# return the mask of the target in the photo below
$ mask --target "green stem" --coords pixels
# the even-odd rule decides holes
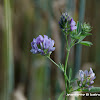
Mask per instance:
[[[67,65],[68,61],[69,53],[71,51],[67,51],[66,61],[65,62],[64,73],[66,74]]]
[[[68,62],[68,60],[70,49],[68,45],[68,40],[66,35],[67,48],[67,53],[65,63],[64,72],[65,82],[66,94],[68,93],[67,82],[66,75],[67,77],[66,72]],[[65,100],[67,100],[67,96],[65,96]]]
[[[66,36],[67,47],[66,50],[67,48],[67,53],[65,62],[64,71],[60,68],[60,66],[56,63],[48,56],[46,57],[59,68],[64,72],[65,83],[66,91],[66,95],[68,93],[67,82],[68,79],[66,73],[67,66],[68,60],[70,49],[70,48],[68,44],[67,35]],[[65,96],[65,100],[67,100],[67,96]]]
[[[63,71],[58,64],[54,61],[48,56],[46,57],[59,68]]]
[[[66,75],[67,77],[66,72],[67,66],[69,54],[69,50],[67,53],[65,65],[64,69],[64,73],[65,81],[66,93],[67,95],[68,90],[67,86],[67,82]],[[65,95],[65,100],[67,100],[66,97]]]

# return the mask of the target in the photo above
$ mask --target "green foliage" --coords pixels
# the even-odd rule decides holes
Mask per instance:
[[[88,34],[91,30],[91,26],[88,24],[84,23],[81,25],[82,33],[83,34]]]
[[[59,67],[64,73],[64,65],[59,62]]]
[[[100,87],[93,87],[93,89],[92,87],[90,91],[88,89],[84,89],[81,91],[85,92],[100,92]]]
[[[79,43],[87,36],[80,36],[77,43]]]
[[[67,75],[65,77],[68,82],[70,82],[70,81]]]
[[[72,73],[72,68],[70,68],[69,73],[69,92],[73,90],[72,83],[71,85]]]
[[[78,35],[79,32],[79,22],[77,20],[77,30],[76,31]]]
[[[86,46],[90,46],[93,45],[91,42],[87,41],[83,41],[79,42],[79,43]]]
[[[82,89],[78,88],[77,91],[82,91]]]
[[[65,93],[65,91],[63,91],[60,95],[58,99],[59,100],[64,100],[63,96]]]
[[[93,35],[89,32],[91,31],[91,26],[88,24],[84,23],[80,25],[78,21],[77,23],[77,30],[71,32],[70,36],[71,36],[72,41],[70,42],[74,41],[75,42],[71,43],[71,47],[75,45],[76,44],[81,44],[86,46],[90,46],[93,44],[91,42],[87,41],[83,41],[83,40],[86,36]],[[80,26],[80,27],[79,28],[79,26]],[[80,29],[80,30],[79,31],[79,29]]]
[[[72,90],[73,91],[72,80],[72,69],[71,67],[69,71],[68,84],[68,92],[69,94]],[[74,82],[77,80],[75,79],[73,81]]]
[[[67,14],[66,14],[62,16],[60,22],[60,26],[66,38],[66,46],[67,44],[66,48],[67,52],[65,63],[65,65],[61,64],[62,63],[57,64],[49,57],[51,56],[47,57],[57,66],[64,72],[65,82],[66,92],[67,93],[65,94],[70,93],[74,91],[82,91],[83,87],[80,87],[78,86],[77,89],[73,90],[73,88],[72,83],[76,81],[77,81],[77,84],[79,85],[80,84],[78,80],[78,78],[76,78],[72,80],[72,69],[70,68],[68,75],[66,73],[68,61],[69,54],[70,50],[73,46],[77,44],[81,44],[87,46],[91,46],[92,44],[91,42],[87,41],[83,41],[85,37],[91,35],[90,30],[91,32],[91,27],[90,25],[85,23],[81,24],[82,23],[77,22],[77,30],[76,27],[76,23],[74,22],[72,22],[73,26],[75,23],[75,29],[74,29],[71,31],[70,27],[69,29],[70,24],[66,21],[66,18]],[[58,100],[63,100],[63,96],[65,92],[62,92],[59,97]],[[65,95],[65,100],[67,99],[67,98]],[[70,41],[68,40],[70,39],[71,42],[68,42]],[[69,39],[68,39],[68,37],[69,35]],[[97,91],[96,88],[95,90]],[[83,91],[85,91],[84,89]]]

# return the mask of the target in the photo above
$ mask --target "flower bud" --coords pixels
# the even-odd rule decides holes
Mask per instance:
[[[77,29],[76,22],[73,20],[74,19],[70,17],[67,13],[63,13],[61,16],[59,23],[60,27],[63,31],[64,32],[67,34],[67,31],[69,33],[70,32]]]

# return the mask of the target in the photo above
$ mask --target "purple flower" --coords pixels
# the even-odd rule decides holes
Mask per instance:
[[[84,72],[81,70],[79,70],[79,74],[82,79],[84,76]]]
[[[45,55],[49,54],[53,51],[55,50],[54,43],[54,39],[53,41],[50,37],[49,39],[48,36],[44,35],[44,37],[41,35],[39,35],[35,40],[35,37],[31,43],[31,48],[32,46],[31,52],[34,54],[38,54]]]
[[[72,17],[70,22],[71,30],[72,31],[77,29],[78,28],[74,25],[76,25],[76,23],[73,19]]]
[[[91,85],[95,82],[93,81],[96,77],[95,74],[92,69],[91,67],[89,73],[86,69],[85,71],[80,70],[79,73],[80,78],[78,82],[79,87],[86,88],[90,89],[89,90],[93,87]]]
[[[63,13],[60,19],[59,23],[60,27],[63,31],[67,33],[68,32],[70,32],[77,29],[76,23],[73,19],[73,18],[70,17],[67,13]]]
[[[88,76],[88,71],[86,69],[84,72],[85,77],[86,76]]]

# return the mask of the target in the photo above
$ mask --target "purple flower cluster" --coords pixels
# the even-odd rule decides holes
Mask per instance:
[[[50,37],[49,39],[48,36],[44,35],[44,37],[41,35],[39,35],[35,40],[35,37],[31,43],[31,48],[32,46],[31,52],[34,54],[38,54],[45,55],[49,54],[56,49],[55,48],[54,46],[53,48],[54,44],[54,39],[53,41]]]
[[[91,67],[89,73],[86,69],[85,71],[80,70],[79,73],[80,78],[78,82],[79,87],[84,88],[88,88],[89,90],[94,86],[90,86],[95,82],[93,81],[96,77],[95,74],[92,69]]]
[[[63,13],[60,19],[59,23],[61,30],[62,28],[64,32],[70,32],[77,29],[76,23],[73,19],[73,18],[70,17],[67,13]]]

